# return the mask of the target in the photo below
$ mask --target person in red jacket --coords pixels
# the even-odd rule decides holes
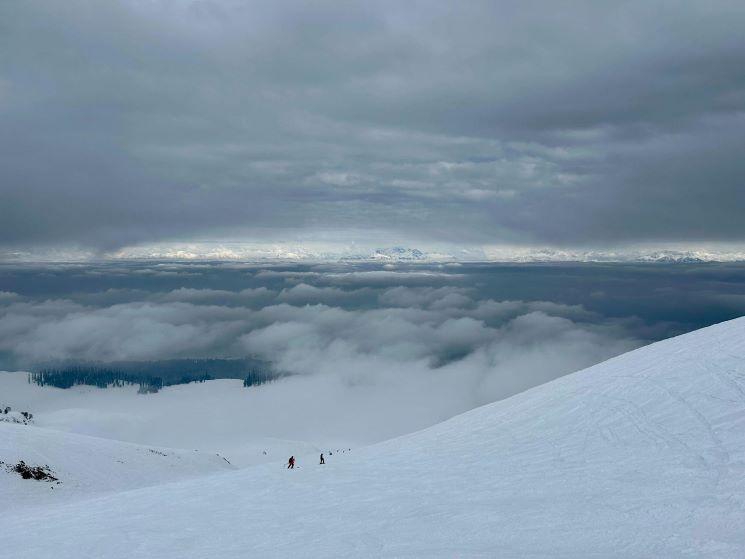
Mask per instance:
[[[293,457],[292,455],[289,459],[287,468],[290,469],[294,469],[295,461],[294,455]]]

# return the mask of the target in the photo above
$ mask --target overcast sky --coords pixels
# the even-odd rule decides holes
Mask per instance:
[[[368,242],[617,246],[645,242],[745,241],[745,31],[744,2],[528,2],[251,2],[224,0],[123,0],[118,2],[5,0],[0,7],[0,247],[77,246],[107,250],[144,243],[204,239]]]

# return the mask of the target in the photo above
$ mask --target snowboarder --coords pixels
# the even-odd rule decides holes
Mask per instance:
[[[287,469],[294,469],[295,464],[295,460],[294,456],[291,456],[288,461],[288,464]]]
[[[321,465],[325,464],[324,456],[322,452],[320,455],[320,463]]]

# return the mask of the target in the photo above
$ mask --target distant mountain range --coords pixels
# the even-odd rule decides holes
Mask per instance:
[[[0,261],[64,261],[123,260],[231,261],[235,260],[246,261],[337,262],[509,262],[519,263],[538,262],[638,262],[673,263],[729,262],[745,262],[745,250],[696,249],[692,250],[664,249],[638,249],[592,250],[516,247],[475,247],[421,248],[402,245],[375,248],[359,247],[322,247],[307,245],[226,243],[205,243],[164,244],[129,247],[105,254],[77,253],[52,251],[47,253],[6,252],[0,254]]]
[[[376,260],[387,261],[391,260],[396,261],[417,261],[428,260],[428,255],[424,252],[415,248],[394,247],[390,248],[380,248],[376,249],[371,253],[345,256],[343,259],[348,260]]]
[[[492,261],[515,262],[604,262],[675,263],[732,262],[745,261],[745,252],[725,252],[665,250],[598,251],[598,250],[583,251],[540,249],[541,250],[504,251],[488,254],[486,260]]]

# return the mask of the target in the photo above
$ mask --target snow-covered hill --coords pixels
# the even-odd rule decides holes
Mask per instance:
[[[648,346],[494,404],[470,412],[423,431],[346,454],[329,456],[325,466],[303,460],[293,472],[274,463],[69,503],[57,504],[0,516],[0,546],[9,557],[205,557],[388,557],[739,558],[745,556],[745,321],[739,319]]]
[[[17,372],[0,374],[0,403],[8,401],[15,408],[33,411],[33,422],[39,427],[157,447],[176,447],[224,456],[234,465],[243,466],[282,459],[293,453],[315,454],[321,450],[312,442],[295,440],[286,436],[291,430],[289,424],[293,423],[295,431],[301,431],[299,420],[289,421],[285,433],[276,425],[263,425],[268,422],[261,412],[274,403],[261,387],[244,388],[241,380],[223,379],[165,387],[156,394],[138,394],[136,385],[102,389],[91,386],[75,386],[66,390],[27,382],[27,373]],[[335,442],[325,445],[331,448],[338,446]],[[310,424],[314,418],[308,418],[304,425]]]
[[[6,510],[48,504],[54,502],[68,502],[98,494],[122,491],[233,469],[231,465],[221,456],[196,450],[180,450],[136,445],[117,441],[68,433],[26,425],[0,423],[0,460],[4,463],[0,470],[0,501]],[[61,483],[50,483],[25,480],[4,466],[12,466],[20,461],[30,466],[48,466]]]

